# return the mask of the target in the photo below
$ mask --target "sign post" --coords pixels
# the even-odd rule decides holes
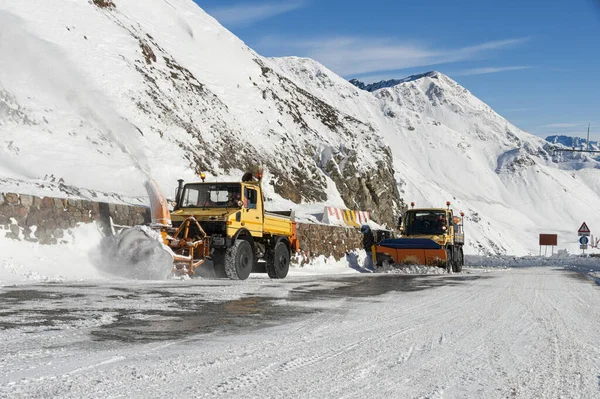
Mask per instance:
[[[584,221],[578,230],[580,248],[583,252],[584,255],[585,253],[586,248],[587,249],[589,241],[588,237],[591,233],[590,229],[589,228],[585,222]]]

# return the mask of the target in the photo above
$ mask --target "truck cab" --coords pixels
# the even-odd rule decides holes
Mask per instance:
[[[432,240],[444,247],[449,245],[464,244],[464,236],[460,219],[455,217],[451,209],[437,208],[424,208],[422,209],[409,209],[405,214],[400,229],[403,237],[412,238],[427,238]]]

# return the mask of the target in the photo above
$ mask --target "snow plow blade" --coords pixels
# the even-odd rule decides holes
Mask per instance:
[[[396,264],[409,264],[435,266],[443,266],[446,264],[447,256],[446,250],[440,245],[431,239],[411,238],[398,238],[394,239],[386,239],[379,242],[375,247],[375,258],[377,266],[381,266],[385,263]]]

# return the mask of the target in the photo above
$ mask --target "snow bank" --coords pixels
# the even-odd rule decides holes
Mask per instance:
[[[581,267],[586,267],[591,269],[600,271],[600,256],[594,255],[574,255],[562,250],[558,254],[551,256],[527,256],[523,257],[507,256],[490,256],[486,257],[482,256],[470,255],[465,256],[465,265],[470,266],[499,267],[526,267],[555,266],[570,267],[574,266]]]
[[[420,265],[386,265],[376,270],[377,273],[392,274],[445,274],[447,273],[445,269],[440,267],[436,267]]]
[[[372,263],[365,250],[355,250],[347,253],[346,257],[337,261],[332,257],[319,256],[308,260],[302,255],[296,255],[292,260],[290,275],[310,275],[333,274],[358,273],[409,274],[444,274],[447,272],[442,268],[419,265],[408,265],[404,266],[398,265],[390,265],[378,268],[374,268]]]
[[[23,240],[19,241],[0,237],[0,286],[14,283],[41,282],[58,282],[70,280],[104,279],[103,275],[94,267],[88,256],[89,252],[99,244],[102,235],[95,224],[86,224],[66,231],[65,236],[58,245],[41,245],[37,243]]]
[[[501,268],[544,267],[562,267],[586,274],[593,279],[600,285],[600,255],[596,254],[586,255],[574,255],[565,250],[562,250],[551,256],[527,256],[523,257],[507,256],[492,256],[486,257],[482,256],[470,255],[465,255],[465,265],[469,267],[484,268]]]

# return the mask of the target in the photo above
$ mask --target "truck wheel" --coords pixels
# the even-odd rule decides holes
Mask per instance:
[[[459,248],[457,252],[458,255],[455,263],[455,267],[454,271],[458,273],[462,272],[462,267],[464,264],[464,258],[462,248]]]
[[[215,249],[212,256],[214,273],[216,278],[226,278],[228,277],[225,271],[225,250],[221,249]]]
[[[267,255],[266,260],[266,270],[269,277],[273,279],[282,279],[286,277],[288,273],[289,269],[290,261],[290,252],[287,246],[283,241],[279,241],[275,246],[274,250],[270,250]]]
[[[447,273],[451,273],[452,269],[453,269],[453,265],[452,248],[447,248],[446,251],[447,258],[446,261],[446,269]]]
[[[254,255],[251,244],[247,240],[237,239],[233,245],[229,248],[227,250],[225,254],[225,272],[228,278],[235,280],[244,280],[248,278],[252,270],[254,262]]]

